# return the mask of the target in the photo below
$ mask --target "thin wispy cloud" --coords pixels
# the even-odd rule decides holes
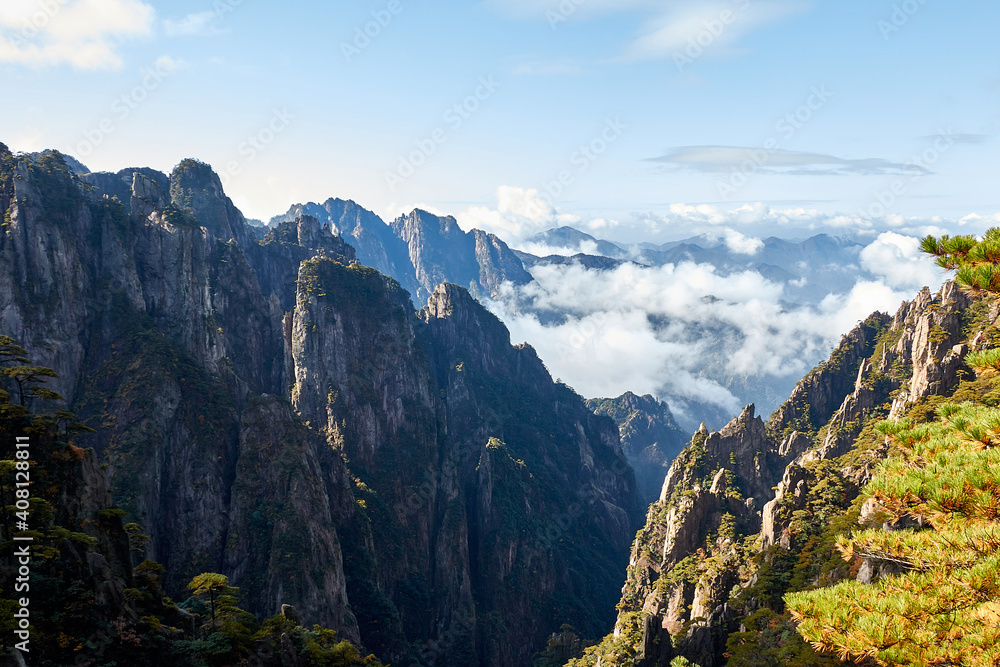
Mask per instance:
[[[972,133],[956,134],[953,133],[948,135],[956,144],[969,145],[978,145],[986,143],[990,139],[990,135],[986,134],[976,134]],[[934,140],[938,139],[939,135],[928,135],[920,138],[924,140]]]
[[[914,164],[901,163],[879,158],[844,158],[826,154],[775,149],[769,151],[766,164],[756,167],[756,173],[766,174],[824,176],[849,175],[926,175],[932,173],[927,168]],[[753,148],[733,146],[682,146],[673,149],[661,156],[648,159],[668,168],[705,173],[731,173],[749,161],[753,161]]]
[[[652,0],[488,0],[484,0],[483,5],[504,17],[519,20],[535,20],[546,21],[548,12],[555,12],[567,18],[580,19],[608,13],[661,7],[663,3]]]
[[[218,27],[219,15],[216,11],[204,11],[189,14],[181,19],[175,20],[168,19],[164,21],[164,30],[168,36],[213,36],[229,32]]]
[[[485,0],[484,5],[508,19],[543,21],[556,25],[572,21],[584,21],[615,13],[635,13],[643,22],[633,41],[622,45],[620,53],[611,60],[630,61],[687,57],[686,51],[690,45],[700,49],[699,55],[709,52],[715,57],[734,54],[740,40],[746,35],[806,10],[811,4],[803,0],[678,0],[670,3],[643,0]]]
[[[0,63],[10,63],[32,67],[68,65],[81,70],[119,69],[124,63],[119,50],[126,40],[151,35],[156,12],[152,6],[140,0],[71,0],[43,5],[36,0],[5,0],[3,9],[0,13]]]
[[[752,2],[748,0],[739,0],[732,2],[687,2],[675,3],[655,18],[649,21],[636,40],[627,46],[622,56],[622,60],[640,60],[670,58],[697,58],[704,54],[719,56],[731,54],[742,38],[750,33],[804,11],[809,5],[803,2]]]

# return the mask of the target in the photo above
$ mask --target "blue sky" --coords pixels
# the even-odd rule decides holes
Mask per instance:
[[[353,199],[387,217],[420,205],[514,237],[567,221],[606,237],[630,240],[680,237],[702,225],[724,224],[758,234],[771,225],[793,230],[829,226],[867,233],[949,228],[964,217],[969,231],[981,231],[1000,209],[995,183],[1000,115],[999,4],[984,1],[730,0],[655,2],[643,0],[491,0],[459,3],[406,0],[270,3],[248,0],[6,0],[0,12],[0,75],[8,95],[0,126],[0,139],[16,150],[58,148],[100,171],[144,164],[168,171],[185,156],[206,160],[224,175],[228,192],[247,215],[267,218],[294,203],[336,196]]]

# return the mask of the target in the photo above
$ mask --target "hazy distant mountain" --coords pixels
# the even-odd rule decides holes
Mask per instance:
[[[533,250],[550,250],[546,255],[516,250],[524,265],[579,263],[588,268],[607,270],[617,268],[624,260],[647,266],[661,266],[686,262],[711,265],[722,275],[751,271],[757,272],[770,281],[783,284],[789,302],[804,304],[819,303],[828,293],[849,290],[865,272],[858,264],[858,256],[864,245],[854,240],[819,234],[802,241],[791,241],[769,236],[754,253],[734,251],[721,240],[710,236],[698,236],[657,245],[646,243],[626,245],[599,239],[567,225],[534,235],[525,241],[525,246]]]
[[[635,471],[637,488],[642,502],[648,504],[658,499],[667,470],[674,459],[690,439],[690,434],[678,425],[667,404],[649,395],[638,396],[630,391],[617,398],[611,399],[588,399],[587,404],[596,414],[610,416],[619,427],[623,452]]]
[[[354,202],[331,198],[322,203],[295,204],[289,211],[270,220],[270,226],[293,220],[300,215],[310,215],[330,224],[332,232],[343,236],[355,248],[360,262],[396,279],[413,297],[416,303],[424,302],[439,283],[449,282],[461,285],[478,297],[495,297],[504,280],[520,285],[530,282],[531,278],[518,258],[499,237],[479,230],[462,231],[452,216],[440,217],[419,209],[388,224],[373,212],[363,208]]]
[[[562,226],[539,233],[528,239],[529,243],[574,251],[574,253],[581,253],[621,259],[627,259],[631,256],[627,250],[615,243],[609,241],[598,239],[589,234],[568,226]]]

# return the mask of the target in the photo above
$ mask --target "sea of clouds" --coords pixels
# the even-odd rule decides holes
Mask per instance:
[[[895,312],[904,300],[911,300],[924,285],[936,291],[947,277],[919,248],[919,237],[961,228],[961,233],[978,233],[998,220],[973,216],[961,221],[891,218],[875,221],[803,210],[777,210],[761,205],[722,210],[707,206],[674,205],[665,215],[633,216],[631,232],[662,240],[665,229],[677,236],[702,235],[702,245],[716,244],[733,255],[754,256],[767,236],[802,238],[823,232],[860,240],[855,260],[843,268],[852,279],[848,287],[826,293],[811,303],[796,303],[790,293],[794,285],[769,280],[753,269],[724,273],[709,264],[690,262],[653,266],[625,263],[610,271],[591,270],[577,263],[535,265],[529,269],[535,281],[523,286],[505,285],[501,297],[487,305],[507,324],[514,340],[531,343],[552,373],[586,397],[615,396],[627,391],[654,394],[668,401],[681,418],[697,418],[698,405],[715,407],[724,414],[735,414],[751,399],[746,386],[769,386],[783,399],[799,378],[828,356],[841,337],[874,311]],[[530,190],[506,187],[499,190],[497,208],[473,207],[458,217],[463,228],[477,227],[497,234],[512,247],[539,256],[598,252],[596,244],[588,241],[581,247],[553,247],[529,238],[537,232],[565,224],[610,239],[626,225],[610,220],[586,220],[560,213]],[[778,401],[758,401],[759,412],[775,408]]]

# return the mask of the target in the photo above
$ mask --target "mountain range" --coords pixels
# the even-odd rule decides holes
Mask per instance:
[[[950,282],[935,296],[926,288],[892,315],[876,311],[843,336],[829,358],[803,377],[765,422],[752,402],[719,430],[704,423],[687,431],[663,398],[633,393],[587,400],[551,375],[531,345],[513,344],[506,324],[480,302],[536,280],[527,269],[564,259],[513,251],[498,238],[419,209],[388,224],[349,201],[299,206],[265,226],[250,224],[226,195],[218,175],[202,161],[185,159],[168,175],[145,167],[97,174],[53,151],[15,155],[0,143],[0,378],[1,539],[12,545],[17,436],[31,439],[31,513],[18,532],[33,539],[32,664],[293,665],[663,666],[687,659],[703,667],[843,664],[803,639],[785,596],[849,581],[882,585],[900,575],[899,561],[882,552],[844,553],[844,541],[863,529],[897,532],[921,527],[922,516],[885,520],[892,499],[866,490],[885,462],[908,454],[877,424],[887,417],[920,427],[950,414],[948,403],[1000,405],[1000,375],[974,372],[968,353],[1000,343],[1000,310],[990,295],[973,297]],[[847,267],[857,244],[825,236],[794,243],[767,238],[753,255],[695,242],[615,249],[563,227],[533,241],[583,251],[593,271],[616,270],[600,262],[678,262],[694,256],[723,272],[755,266],[813,279],[801,262]],[[13,611],[14,563],[0,565],[0,610]],[[993,436],[966,427],[970,438],[989,449]]]
[[[595,415],[569,387],[554,382],[530,346],[512,346],[506,327],[459,285],[437,284],[419,309],[398,282],[356,261],[356,251],[326,224],[306,214],[271,228],[260,241],[224,193],[218,176],[204,163],[185,159],[169,176],[145,169],[77,176],[55,152],[17,157],[0,145],[0,206],[6,213],[0,244],[0,329],[23,346],[33,362],[56,371],[48,385],[92,432],[73,439],[107,465],[112,500],[149,538],[140,553],[163,566],[162,590],[184,600],[186,583],[203,573],[219,573],[240,590],[241,607],[263,617],[290,605],[305,628],[319,623],[389,663],[416,664],[434,654],[434,665],[523,665],[564,622],[596,636],[610,626],[630,542],[642,514],[634,479],[613,420]],[[105,592],[87,604],[106,629],[118,621],[161,642],[185,629],[150,631],[129,591],[139,566],[126,555],[96,546],[85,557],[113,564],[82,579]],[[96,502],[80,509],[72,527],[107,542],[97,514],[109,508]],[[421,239],[429,218],[417,211],[398,225]],[[38,535],[60,553],[59,523]],[[64,647],[51,643],[46,664],[64,664]],[[431,250],[415,255],[432,262]]]

